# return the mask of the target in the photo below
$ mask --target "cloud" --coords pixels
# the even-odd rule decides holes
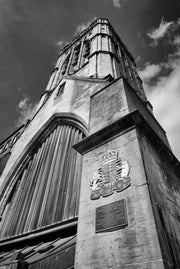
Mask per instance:
[[[113,0],[113,6],[116,8],[118,8],[123,7],[121,6],[129,0]]]
[[[172,146],[172,148],[176,156],[180,159],[180,145],[179,141],[180,129],[180,123],[179,119],[180,111],[180,93],[179,89],[180,85],[180,59],[179,61],[179,66],[173,69],[173,70],[168,76],[160,77],[159,80],[155,86],[150,88],[149,95],[149,99],[152,104],[154,108],[154,112],[157,118],[165,130]]]
[[[60,47],[64,45],[64,41],[60,41],[62,40],[59,41],[55,44],[58,45]]]
[[[30,102],[30,98],[25,95],[24,94],[22,101],[21,99],[17,106],[18,114],[19,112],[19,117],[17,122],[17,126],[21,125],[25,123],[26,123],[27,120],[32,118],[35,112],[37,107],[37,103],[34,104]]]
[[[87,22],[84,23],[84,22],[77,26],[76,30],[75,30],[74,34],[77,35],[87,28],[93,21],[97,19],[97,17],[93,17],[92,19]]]
[[[169,29],[171,25],[172,27],[173,23],[174,22],[165,22],[163,18],[162,17],[160,24],[158,28],[156,29],[151,30],[149,33],[147,33],[148,36],[155,41],[156,41],[164,37]]]
[[[126,3],[128,0],[113,0],[113,5],[115,8],[119,8],[123,6],[122,5]]]
[[[171,40],[172,35],[178,30],[179,30],[180,22],[180,18],[175,21],[168,22],[164,21],[164,18],[162,18],[160,24],[157,29],[153,29],[146,35],[149,36],[153,41],[152,46],[157,46],[159,41],[159,40],[163,39],[163,38],[168,36],[167,44],[168,43],[172,43]],[[174,42],[179,42],[179,40],[175,39]]]
[[[180,90],[179,92],[180,84],[180,48],[179,44],[180,36],[176,36],[173,41],[171,45],[174,50],[174,53],[169,54],[166,61],[158,64],[146,64],[144,70],[141,70],[140,73],[145,80],[145,87],[147,88],[147,92],[148,98],[152,104],[154,108],[154,113],[156,117],[160,123],[167,133],[167,137],[168,137],[174,153],[180,160],[180,145],[179,141],[180,131],[180,123],[179,119],[180,111]],[[152,84],[151,79],[156,78],[155,84]]]
[[[180,36],[176,36],[173,41],[173,43],[172,41],[173,45],[180,46]]]
[[[64,48],[68,43],[69,42],[65,41],[60,40],[54,44],[57,46],[58,51]]]
[[[121,1],[119,0],[113,0],[113,6],[116,8],[120,8],[121,6]]]
[[[153,78],[154,78],[161,72],[162,68],[163,67],[159,64],[150,64],[148,63],[144,66],[146,67],[142,70],[139,70],[139,74],[142,80],[147,83]]]

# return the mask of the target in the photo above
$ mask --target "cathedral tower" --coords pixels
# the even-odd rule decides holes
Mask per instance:
[[[180,268],[180,261],[179,257],[180,245],[179,225],[180,213],[179,205],[180,171],[179,163],[172,153],[165,132],[153,116],[152,107],[147,99],[132,56],[107,19],[98,19],[62,49],[45,91],[43,93],[36,112],[30,121],[0,145],[2,165],[0,201],[0,268],[74,268],[78,269],[113,268]]]

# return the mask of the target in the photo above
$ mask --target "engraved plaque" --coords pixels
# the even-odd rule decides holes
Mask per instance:
[[[125,199],[123,199],[118,201],[96,208],[96,227],[95,232],[97,233],[102,232],[106,232],[116,230],[124,227],[128,225],[127,220],[126,203]]]

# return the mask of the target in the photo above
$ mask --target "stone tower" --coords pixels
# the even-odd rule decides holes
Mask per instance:
[[[45,91],[42,96],[35,114],[29,122],[0,145],[2,165],[0,202],[0,268],[74,268],[78,269],[113,268],[180,268],[179,252],[180,248],[180,208],[179,188],[180,170],[179,162],[172,153],[164,131],[154,117],[151,104],[147,101],[141,81],[137,73],[134,59],[107,19],[97,19],[85,30],[62,49]]]

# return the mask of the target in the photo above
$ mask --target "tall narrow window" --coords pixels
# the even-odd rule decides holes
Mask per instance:
[[[88,57],[90,54],[90,41],[89,40],[85,40],[83,46],[83,51],[81,59],[81,66],[87,62],[88,62]]]
[[[70,58],[71,52],[69,51],[62,65],[61,70],[61,74],[64,75],[66,73]]]
[[[84,48],[83,57],[86,58],[90,55],[90,41],[89,40],[85,40],[84,44]]]
[[[74,52],[72,63],[73,66],[76,66],[77,65],[79,56],[81,44],[80,43],[75,47]]]
[[[78,62],[80,53],[81,43],[78,43],[75,47],[73,53],[73,55],[70,68],[69,73],[72,73],[76,71],[77,69]]]
[[[65,83],[64,81],[64,83],[60,85],[58,89],[57,96],[55,97],[57,97],[63,94],[64,93]]]

